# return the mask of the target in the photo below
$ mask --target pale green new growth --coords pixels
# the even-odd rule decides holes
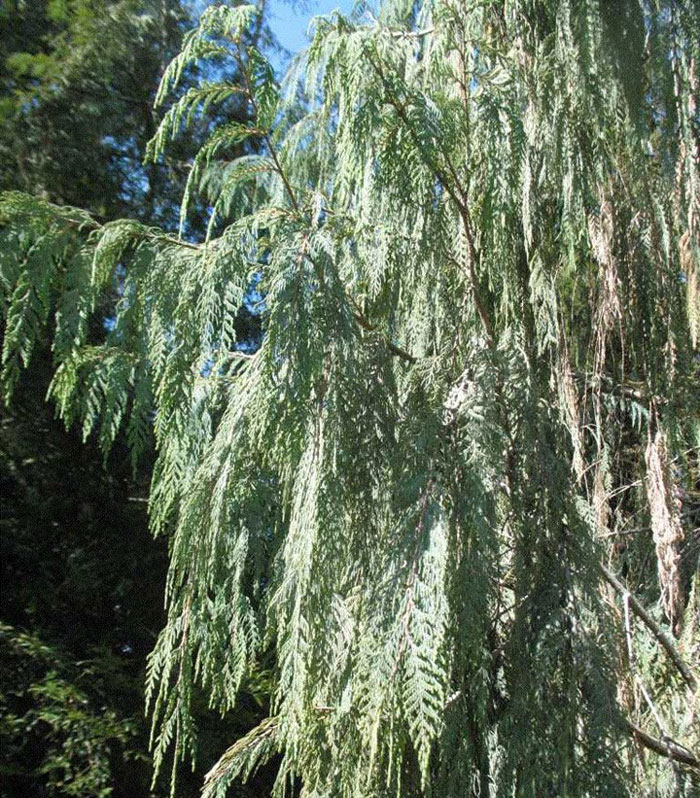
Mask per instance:
[[[378,17],[318,19],[313,43],[280,90],[268,63],[246,36],[258,13],[250,6],[210,8],[162,78],[160,105],[189,66],[211,56],[232,58],[241,84],[209,83],[190,90],[168,109],[148,155],[159,158],[174,135],[233,94],[242,96],[252,122],[216,126],[194,162],[182,208],[198,193],[212,208],[207,241],[195,245],[127,220],[99,226],[84,214],[16,195],[2,198],[3,382],[7,396],[41,337],[52,335],[57,370],[51,393],[63,418],[110,447],[122,427],[137,459],[153,422],[158,451],[150,502],[153,530],[171,535],[167,623],[150,658],[149,687],[157,768],[172,747],[175,767],[197,747],[190,700],[199,684],[213,707],[225,713],[264,651],[275,654],[272,716],[230,748],[206,777],[205,798],[222,798],[233,779],[280,753],[276,794],[347,798],[398,796],[555,796],[690,795],[697,784],[697,679],[680,677],[648,628],[601,586],[600,558],[621,558],[618,535],[648,525],[630,544],[629,563],[649,582],[648,560],[661,609],[649,622],[667,625],[690,669],[699,649],[692,517],[700,438],[698,326],[700,211],[698,91],[700,7],[692,0],[635,3],[436,0],[417,5],[390,0]],[[251,289],[261,297],[264,337],[255,354],[238,349],[233,322]],[[93,346],[86,327],[110,285],[119,296],[105,344]],[[663,742],[646,766],[630,730],[630,722]],[[231,162],[225,154],[246,141],[257,149]]]

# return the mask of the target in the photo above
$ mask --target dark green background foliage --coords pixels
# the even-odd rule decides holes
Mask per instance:
[[[0,11],[0,84],[2,88],[0,162],[0,186],[36,193],[56,201],[88,208],[105,219],[128,214],[163,222],[171,216],[174,196],[166,191],[170,176],[166,167],[144,169],[141,154],[157,123],[151,104],[162,68],[177,50],[183,31],[190,21],[181,3],[167,1],[50,0],[35,2],[9,0]]]
[[[128,458],[116,451],[105,470],[102,456],[93,445],[84,445],[74,432],[66,432],[43,400],[48,386],[40,370],[22,384],[11,409],[3,410],[0,440],[2,463],[2,620],[13,627],[5,629],[2,640],[3,698],[11,718],[3,714],[3,795],[44,795],[42,771],[65,747],[69,771],[88,770],[76,795],[88,795],[97,787],[117,787],[115,795],[148,794],[149,766],[142,761],[147,750],[147,729],[143,720],[143,679],[145,658],[162,619],[162,590],[167,559],[164,541],[154,542],[148,532],[144,501],[148,484],[133,481]],[[54,713],[53,726],[39,713],[46,704]],[[21,630],[29,630],[33,638],[23,638]],[[110,723],[101,721],[106,710]]]

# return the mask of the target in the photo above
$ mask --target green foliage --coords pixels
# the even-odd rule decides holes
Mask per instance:
[[[67,695],[74,689],[94,702],[95,682],[99,682],[99,701],[120,721],[128,718],[135,734],[129,745],[139,760],[127,759],[122,747],[111,745],[107,783],[117,796],[161,795],[148,789],[151,768],[143,703],[145,658],[161,622],[166,542],[148,540],[145,489],[152,466],[152,395],[143,365],[114,352],[100,374],[100,345],[120,294],[122,279],[99,265],[119,257],[129,241],[129,229],[112,228],[101,240],[101,253],[81,252],[73,246],[84,222],[86,233],[96,225],[85,215],[70,213],[57,224],[55,246],[40,253],[26,242],[33,236],[28,229],[16,243],[24,249],[31,278],[3,286],[23,308],[3,331],[7,381],[0,414],[0,473],[2,500],[2,620],[19,629],[28,629],[62,653],[61,678]],[[179,2],[72,0],[65,2],[2,3],[0,19],[0,187],[32,192],[47,200],[77,204],[104,218],[128,214],[174,228],[191,140],[186,135],[169,151],[168,164],[142,166],[142,154],[157,124],[151,107],[161,73],[179,46],[192,7]],[[3,748],[3,795],[45,796],[52,771],[41,772],[42,756],[59,756],[61,736],[39,738],[28,728],[32,715],[22,712]],[[53,382],[57,396],[73,380],[90,379],[92,388],[81,403],[65,403],[65,420],[78,418],[86,436],[93,427],[103,446],[114,445],[109,460],[92,445],[80,448],[78,436],[63,432],[42,403],[52,376],[51,346],[64,367]],[[221,747],[217,736],[242,734],[259,720],[262,710],[246,694],[233,717],[217,724],[200,698],[194,710],[201,724],[200,759],[207,766]],[[253,342],[259,325],[246,310],[231,324],[231,334]],[[128,420],[122,435],[98,413],[102,404]],[[8,647],[2,648],[0,663],[9,688],[15,685]],[[78,662],[97,656],[104,667],[88,674]],[[185,790],[195,791],[202,774],[193,772],[185,782]],[[82,292],[86,279],[105,288],[88,296]],[[2,279],[16,279],[10,261],[3,260]],[[80,781],[75,773],[58,790],[66,794]],[[33,372],[19,376],[23,361],[32,358]],[[86,731],[100,744],[99,731],[86,722]],[[264,773],[250,788],[266,791]],[[137,478],[129,478],[128,444]],[[25,710],[40,705],[26,692]],[[190,230],[200,225],[196,209],[189,220]],[[63,256],[74,258],[68,271],[60,266]],[[236,109],[225,103],[218,110],[235,116]],[[193,78],[190,70],[183,79],[183,91]],[[53,337],[42,325],[51,318]],[[126,395],[123,378],[135,387]],[[71,229],[61,242],[64,221]]]
[[[162,224],[170,224],[184,170],[184,148],[171,154],[170,165],[144,169],[141,164],[143,148],[157,126],[151,107],[162,68],[178,49],[185,25],[191,24],[186,5],[174,0],[72,0],[65,2],[9,0],[0,16],[0,186],[4,189],[19,189],[62,203],[78,205],[107,218],[137,213],[142,218],[158,219]]]
[[[149,539],[145,503],[147,479],[132,480],[128,452],[120,440],[110,456],[109,472],[103,468],[103,458],[95,445],[82,446],[79,435],[64,431],[44,399],[51,374],[51,363],[42,341],[35,353],[32,370],[22,374],[10,407],[3,406],[0,427],[0,491],[2,495],[0,609],[3,624],[13,627],[12,637],[38,639],[47,652],[45,659],[20,661],[18,651],[9,644],[0,646],[0,668],[3,692],[15,721],[2,732],[3,770],[0,795],[39,798],[48,794],[48,781],[61,778],[58,770],[42,769],[44,760],[59,761],[64,744],[73,746],[70,760],[76,768],[53,793],[65,795],[79,781],[80,759],[89,745],[95,750],[104,783],[116,795],[147,796],[152,761],[147,752],[148,735],[143,713],[144,663],[162,619],[162,595],[167,559],[166,546]],[[49,708],[61,718],[61,697],[72,698],[66,709],[78,707],[87,717],[73,716],[65,737],[58,727],[52,733],[37,716],[51,697]],[[130,730],[126,746],[102,737],[101,719],[109,717]],[[42,689],[55,683],[61,688],[49,694]],[[85,780],[83,794],[94,794]]]
[[[111,759],[115,745],[122,747],[126,758],[134,758],[136,753],[132,748],[136,722],[118,717],[115,712],[99,704],[79,686],[94,677],[94,672],[86,662],[76,676],[58,650],[43,643],[34,635],[26,635],[2,623],[0,627],[0,649],[4,670],[2,691],[0,695],[0,735],[6,764],[4,778],[18,777],[11,764],[43,755],[38,771],[44,776],[47,795],[74,796],[78,798],[107,798],[112,795],[113,777]]]
[[[416,5],[388,1],[378,18],[319,20],[313,45],[280,89],[249,32],[259,23],[253,7],[218,5],[206,13],[163,78],[161,102],[189,64],[228,53],[238,68],[239,88],[205,86],[177,100],[166,114],[149,154],[159,159],[173,135],[229,91],[244,98],[250,121],[215,127],[194,161],[182,211],[198,191],[212,201],[207,239],[197,244],[127,220],[100,227],[82,215],[7,194],[2,201],[4,384],[9,392],[55,305],[77,283],[80,308],[92,308],[112,279],[120,286],[113,327],[99,348],[80,338],[81,309],[56,318],[54,399],[63,418],[110,447],[120,426],[141,427],[151,405],[158,453],[149,500],[153,530],[169,534],[168,619],[148,663],[156,765],[173,749],[173,786],[179,760],[196,752],[195,685],[201,685],[213,706],[224,714],[261,660],[274,662],[271,716],[230,748],[206,778],[205,795],[221,797],[234,779],[279,753],[276,796],[493,796],[693,794],[698,770],[672,752],[699,744],[691,720],[666,711],[697,699],[697,680],[670,672],[654,634],[656,658],[643,656],[628,612],[601,587],[601,561],[606,555],[659,610],[644,623],[665,626],[690,660],[698,645],[690,585],[697,562],[699,375],[695,317],[699,204],[697,121],[700,13],[695,2],[626,4],[622,34],[598,2],[441,2]],[[233,322],[253,289],[261,298],[263,337],[254,354],[236,342]],[[644,96],[624,76],[628,59],[643,64]],[[261,153],[228,161],[222,150],[245,141]],[[646,740],[664,764],[632,754]],[[660,726],[657,748],[635,730]],[[641,519],[643,533],[622,544]]]

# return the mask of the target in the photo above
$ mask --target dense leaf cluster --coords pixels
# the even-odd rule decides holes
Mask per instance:
[[[206,779],[204,795],[214,798],[276,752],[281,756],[275,791],[314,796],[497,796],[691,794],[697,782],[697,491],[700,414],[698,335],[700,208],[697,104],[700,13],[696,2],[624,2],[617,18],[601,2],[397,2],[386,2],[379,16],[319,20],[313,43],[280,87],[250,33],[259,21],[253,6],[212,5],[162,78],[161,102],[191,64],[228,54],[239,70],[236,84],[207,84],[174,100],[150,148],[159,159],[171,137],[221,99],[242,95],[249,118],[213,127],[193,165],[182,209],[198,194],[212,201],[207,239],[198,244],[128,220],[98,226],[87,214],[8,194],[3,199],[4,385],[8,393],[47,324],[54,331],[55,375],[51,392],[63,417],[109,448],[122,426],[137,458],[152,418],[158,453],[149,502],[154,532],[169,534],[168,620],[151,656],[149,683],[157,764],[172,745],[176,760],[194,752],[197,732],[191,709],[197,683],[221,713],[231,709],[242,684],[261,660],[274,663],[271,716],[230,748]],[[84,328],[101,294],[116,282],[120,299],[105,344],[90,345]],[[234,322],[253,290],[259,299],[264,331],[255,353],[237,341]],[[234,161],[220,155],[245,140],[257,146]],[[632,600],[605,560],[642,595]]]

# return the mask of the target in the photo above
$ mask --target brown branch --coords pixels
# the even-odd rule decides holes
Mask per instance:
[[[267,145],[274,162],[276,170],[280,177],[294,209],[298,214],[300,210],[299,203],[279,160],[277,151],[267,133],[263,133],[263,137]],[[385,340],[387,347],[391,353],[412,363],[416,363],[416,358],[390,341]],[[359,310],[345,291],[348,299],[355,308],[354,316],[359,326],[366,330],[371,331],[375,329]],[[240,67],[246,83],[246,91],[248,95],[256,117],[258,116],[257,107],[252,92],[249,88],[248,77],[241,59],[239,58]],[[322,270],[308,252],[304,250],[303,254],[312,264],[322,279]]]
[[[693,768],[700,769],[700,758],[691,750],[666,735],[661,739],[652,736],[643,730],[627,718],[620,717],[619,726],[633,736],[637,742],[658,754]],[[443,708],[444,711],[455,701],[463,695],[462,690],[458,690],[448,698]]]
[[[494,329],[489,315],[482,301],[478,279],[474,265],[477,258],[477,252],[474,241],[474,235],[471,227],[469,214],[466,205],[463,203],[458,206],[469,248],[469,255],[467,267],[476,309],[485,331],[489,346],[492,350],[495,345]]]
[[[622,725],[636,740],[647,748],[658,754],[666,757],[675,761],[700,770],[700,759],[690,750],[684,746],[668,737],[661,739],[653,737],[641,729],[628,719],[622,719]]]
[[[279,159],[277,151],[272,142],[268,132],[260,131],[275,165],[275,170],[282,181],[286,192],[296,214],[300,215],[300,204],[283,168]],[[254,115],[257,119],[259,114],[247,70],[240,51],[240,42],[238,46],[236,57],[244,82],[245,93],[250,101]],[[345,296],[354,309],[354,317],[360,327],[369,331],[374,331],[375,327],[364,316],[344,289]],[[388,349],[392,354],[412,363],[416,363],[416,358],[408,352],[385,338],[385,342]],[[306,257],[314,267],[321,282],[323,282],[323,270],[308,252],[308,234],[300,253],[300,257]]]
[[[261,134],[267,146],[275,165],[275,169],[282,181],[286,192],[296,213],[299,213],[299,205],[295,194],[291,186],[283,169],[276,150],[267,131],[260,131]],[[235,56],[244,82],[244,87],[245,93],[251,103],[251,107],[255,118],[259,120],[259,111],[250,80],[247,69],[240,52],[240,43],[238,43],[238,49]]]
[[[614,530],[600,535],[600,539],[605,539],[618,536],[627,536],[651,532],[653,527],[649,526],[643,526],[629,529],[624,529]],[[694,508],[680,513],[680,518],[684,519],[691,518],[699,511]]]
[[[599,570],[605,580],[623,597],[627,597],[631,608],[647,627],[666,652],[691,690],[696,690],[698,685],[697,680],[690,667],[681,656],[671,638],[653,619],[641,604],[605,565],[599,563]]]
[[[400,347],[394,344],[386,337],[384,340],[389,351],[393,354],[411,363],[417,362],[416,358],[408,352]],[[360,327],[368,331],[376,331],[376,327],[357,309],[355,304],[349,296],[348,298],[355,309],[354,312],[354,318]]]

